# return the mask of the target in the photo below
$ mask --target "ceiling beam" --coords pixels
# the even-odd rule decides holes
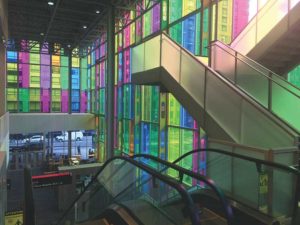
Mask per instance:
[[[59,7],[60,1],[62,0],[57,0],[55,4],[55,7],[53,13],[52,13],[50,21],[47,27],[47,28],[43,41],[43,43],[47,41],[47,38],[53,22],[54,18]]]

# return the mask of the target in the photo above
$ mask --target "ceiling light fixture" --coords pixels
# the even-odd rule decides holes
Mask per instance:
[[[100,14],[100,11],[98,10],[96,10],[96,14]]]
[[[39,34],[42,36],[44,36],[44,33],[42,32]]]
[[[72,46],[69,44],[66,46],[69,48]]]
[[[54,2],[52,1],[48,1],[48,5],[53,6],[54,4]]]
[[[85,25],[83,25],[83,29],[86,29],[88,27]]]

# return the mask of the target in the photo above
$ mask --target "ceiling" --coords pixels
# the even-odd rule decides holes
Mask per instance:
[[[93,43],[99,36],[101,32],[105,32],[107,23],[108,7],[112,5],[115,7],[115,16],[117,20],[123,18],[124,13],[134,9],[134,4],[140,4],[142,0],[53,0],[54,5],[49,5],[47,0],[8,0],[8,17],[9,39],[14,40],[14,47],[16,50],[20,50],[20,40],[33,40],[42,43],[46,42],[50,44],[57,43],[61,44],[62,47],[71,49],[76,47],[83,48]]]

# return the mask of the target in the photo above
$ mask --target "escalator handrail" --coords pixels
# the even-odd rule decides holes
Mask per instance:
[[[220,45],[224,45],[227,47],[231,50],[235,52],[239,55],[256,64],[266,70],[270,73],[283,81],[287,84],[300,91],[300,88],[292,84],[285,79],[284,79],[280,76],[274,72],[267,68],[263,66],[257,62],[242,54],[235,50],[229,46],[218,40],[216,40],[211,42],[209,47],[213,46],[211,45],[216,45],[229,54],[235,58],[239,60],[256,71],[260,74],[278,85],[296,97],[300,99],[300,96],[297,94],[293,92],[276,81],[272,79],[273,78],[269,76],[263,73],[263,72],[251,65],[249,63],[242,59],[238,58],[233,54],[227,50],[222,46]]]
[[[215,152],[220,154],[227,155],[232,157],[239,158],[244,160],[253,162],[257,165],[261,165],[261,164],[281,170],[294,174],[297,178],[296,184],[295,197],[295,202],[293,208],[293,216],[295,217],[297,214],[298,207],[298,202],[300,202],[300,171],[293,167],[291,167],[281,164],[269,161],[254,158],[247,156],[242,155],[235,153],[213,148],[208,148],[204,149],[196,149],[188,152],[184,154],[179,157],[174,161],[173,160],[174,165],[186,157],[195,153],[204,152]]]
[[[153,160],[165,166],[165,168],[160,171],[160,173],[164,171],[169,168],[171,168],[183,174],[185,174],[193,178],[203,182],[209,186],[216,194],[219,198],[224,209],[228,225],[230,225],[234,224],[233,214],[232,209],[227,200],[222,190],[217,186],[215,184],[213,180],[202,175],[189,170],[179,166],[174,163],[173,163],[166,161],[154,156],[146,154],[137,154],[132,156],[132,158],[145,158]]]
[[[242,159],[244,160],[253,162],[257,164],[261,164],[275,168],[280,169],[293,174],[300,177],[300,171],[294,168],[278,163],[264,160],[242,155],[236,153],[230,152],[224,150],[212,148],[207,148],[203,149],[196,149],[188,152],[184,154],[179,157],[174,161],[171,163],[177,163],[186,157],[195,153],[204,152],[214,152],[226,155],[233,157]]]
[[[89,184],[85,187],[83,191],[70,205],[57,222],[57,224],[61,224],[60,223],[74,206],[76,203],[84,194],[92,184],[93,182],[97,180],[98,176],[102,174],[101,173],[112,161],[117,160],[123,160],[131,164],[136,167],[140,168],[140,169],[145,171],[154,177],[158,179],[167,184],[173,188],[180,194],[190,213],[190,217],[193,225],[195,225],[200,224],[199,220],[199,216],[195,206],[194,205],[191,197],[182,184],[178,183],[173,180],[169,179],[165,176],[153,169],[149,167],[142,163],[136,161],[128,157],[116,156],[107,160],[100,169]]]

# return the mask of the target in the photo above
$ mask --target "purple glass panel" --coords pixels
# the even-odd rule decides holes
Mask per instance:
[[[48,66],[42,65],[41,68],[41,81],[40,79],[41,84],[41,88],[50,88],[50,66]]]
[[[105,62],[101,62],[100,65],[100,87],[105,87]]]
[[[100,57],[100,47],[97,47],[95,50],[95,55],[97,61]],[[98,43],[97,44],[98,46]]]
[[[48,43],[44,43],[42,46],[41,52],[45,54],[48,54],[49,52],[49,50]],[[42,55],[41,54],[41,56],[42,56]]]
[[[50,112],[50,93],[49,89],[42,89],[41,103],[42,105],[42,112],[46,112],[44,113]]]
[[[159,30],[160,28],[160,4],[157,4],[152,10],[152,33],[153,33]]]
[[[62,90],[61,93],[61,111],[65,113],[69,112],[68,111],[68,90]]]
[[[80,108],[80,112],[83,113],[87,112],[87,95],[85,91],[81,91],[81,95]]]

